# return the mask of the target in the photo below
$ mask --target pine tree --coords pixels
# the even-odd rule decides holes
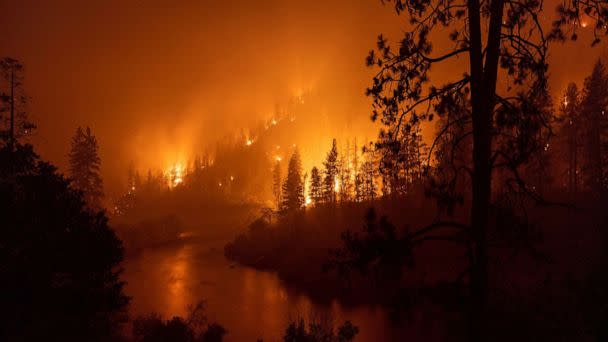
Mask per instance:
[[[415,124],[405,133],[400,150],[400,160],[402,164],[404,176],[402,174],[403,180],[401,183],[400,191],[402,194],[406,194],[410,185],[421,180],[423,172],[423,164],[422,157],[425,153],[425,146],[422,140],[421,128],[419,124]]]
[[[355,195],[354,193],[355,198],[355,202],[361,202],[365,200],[364,183],[364,179],[362,171],[361,171],[355,175],[355,181],[354,179],[355,189]]]
[[[338,171],[338,177],[340,186],[339,191],[339,197],[341,202],[346,202],[350,200],[353,186],[351,178],[351,171],[350,149],[350,145],[348,141],[342,153],[339,154]]]
[[[379,141],[376,144],[376,150],[382,153],[379,159],[379,171],[382,179],[383,189],[383,195],[402,196],[407,194],[411,185],[422,181],[422,177],[425,170],[424,156],[428,153],[422,138],[420,123],[404,125],[398,137],[388,132],[381,132]]]
[[[23,66],[19,61],[9,57],[0,58],[0,138],[11,146],[14,146],[18,139],[29,134],[36,126],[28,120],[25,108],[27,97],[23,89]]]
[[[382,152],[379,161],[379,171],[382,182],[382,192],[384,196],[396,196],[401,193],[405,193],[405,189],[407,170],[407,164],[408,152],[406,148],[409,140],[400,141],[395,139],[390,135],[385,132],[381,132],[379,139],[375,147]]]
[[[285,213],[288,212],[300,209],[304,206],[305,202],[304,193],[304,186],[302,172],[301,160],[298,151],[295,151],[290,158],[288,166],[287,176],[282,188],[283,196],[282,194],[283,201],[282,199],[281,211]]]
[[[273,168],[273,173],[272,171],[273,179],[273,192],[275,203],[277,209],[278,211],[281,207],[282,203],[282,188],[281,168],[280,161],[277,160]]]
[[[377,191],[376,178],[378,175],[378,170],[376,166],[376,150],[371,146],[364,150],[365,161],[363,163],[361,167],[360,182],[361,180],[361,191],[363,200],[372,201],[377,197]]]
[[[373,201],[377,196],[377,187],[375,183],[376,173],[376,169],[374,163],[371,161],[365,161],[362,165],[360,178],[361,176],[362,199],[364,200]]]
[[[583,125],[585,129],[585,135],[584,144],[586,163],[585,167],[586,183],[590,190],[597,191],[605,187],[604,174],[602,143],[604,139],[603,132],[606,127],[606,119],[605,112],[608,106],[608,77],[604,66],[600,60],[595,65],[591,74],[585,81],[583,92],[583,98],[581,104]]]
[[[309,196],[313,204],[316,206],[323,202],[323,198],[322,183],[321,175],[317,167],[313,167],[311,171],[310,187],[309,192]]]
[[[360,187],[361,183],[359,175],[359,161],[357,140],[355,138],[352,152],[353,174],[354,181],[353,182],[353,186],[354,200],[358,202],[360,201]]]
[[[545,96],[538,96],[534,98],[532,103],[535,111],[540,115],[531,115],[534,125],[529,125],[535,128],[526,132],[526,136],[530,139],[528,146],[524,151],[528,155],[527,162],[523,167],[521,172],[528,187],[543,198],[546,186],[551,183],[552,179],[549,169],[551,162],[550,154],[551,138],[553,134],[549,126],[555,121],[555,117],[551,98],[548,94]]]
[[[308,202],[306,196],[306,186],[305,186],[308,180],[308,172],[305,172],[301,179],[301,187],[300,189],[301,197],[303,201],[302,205],[305,206],[309,203],[306,202]]]
[[[424,156],[428,154],[428,149],[426,145],[423,140],[422,133],[422,129],[419,123],[414,125],[409,144],[409,152],[408,150],[410,156],[409,165],[412,171],[411,183],[417,182],[421,182],[425,171],[424,168],[425,167]]]
[[[333,139],[332,146],[331,150],[329,151],[323,164],[325,169],[324,171],[323,188],[323,194],[324,202],[328,202],[335,203],[336,199],[335,182],[337,181],[338,169],[338,154],[337,143],[336,139]]]
[[[101,208],[101,200],[103,196],[103,183],[99,173],[101,161],[98,154],[98,144],[96,138],[91,132],[90,128],[87,127],[86,132],[80,127],[78,127],[75,134],[72,139],[71,148],[69,155],[70,169],[73,187],[83,192],[83,197],[88,205],[93,208]]]

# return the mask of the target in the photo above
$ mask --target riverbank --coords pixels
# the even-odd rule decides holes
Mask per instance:
[[[262,218],[252,223],[247,230],[225,246],[225,254],[228,259],[257,269],[274,271],[284,280],[305,291],[319,301],[328,301],[336,297],[346,305],[357,305],[366,304],[391,306],[394,302],[395,296],[403,286],[414,286],[421,281],[437,281],[429,276],[417,271],[409,274],[406,282],[386,282],[381,279],[372,279],[355,271],[345,275],[331,270],[332,253],[343,245],[342,235],[348,230],[358,232],[362,230],[368,210],[373,204],[377,217],[388,216],[396,228],[397,234],[402,234],[406,226],[416,230],[432,219],[433,204],[428,201],[421,201],[417,204],[406,207],[397,202],[384,199],[372,203],[349,203],[341,205],[328,205],[312,208],[270,220]],[[423,258],[425,263],[446,264],[445,260],[454,260],[454,253],[459,252],[447,246],[441,246],[440,250],[433,248],[435,253]]]

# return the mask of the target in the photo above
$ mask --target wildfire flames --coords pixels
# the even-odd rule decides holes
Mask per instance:
[[[166,170],[165,175],[168,181],[168,187],[173,188],[183,183],[184,178],[185,174],[185,169],[183,165],[181,164],[175,164]]]

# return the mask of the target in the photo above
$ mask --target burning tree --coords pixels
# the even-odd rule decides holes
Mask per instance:
[[[323,201],[330,203],[335,203],[337,199],[336,192],[336,183],[339,169],[338,166],[338,155],[337,142],[334,138],[332,142],[332,147],[330,151],[329,151],[323,164],[324,166],[323,191]]]
[[[322,180],[321,175],[317,167],[313,167],[311,171],[310,185],[309,192],[309,197],[312,203],[316,206],[322,203],[323,198],[322,185]]]
[[[273,188],[273,192],[275,203],[277,210],[281,208],[282,200],[282,191],[281,187],[282,185],[280,160],[277,160],[273,168],[272,174],[273,178],[273,182],[272,184]]]
[[[300,157],[297,149],[292,155],[289,161],[286,181],[282,184],[282,196],[281,211],[285,213],[303,208],[305,203],[304,190],[304,183],[302,175],[302,169]]]

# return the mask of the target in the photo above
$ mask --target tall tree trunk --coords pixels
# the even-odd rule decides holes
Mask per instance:
[[[487,120],[484,116],[489,116],[485,113],[477,113],[480,118],[474,122],[473,152],[473,159],[474,169],[472,185],[472,195],[471,218],[472,240],[471,281],[470,287],[471,295],[471,318],[476,329],[472,330],[471,341],[484,341],[484,334],[482,330],[485,325],[484,321],[487,293],[487,264],[486,233],[489,215],[489,208],[491,188],[490,146],[492,141],[489,127],[485,124]]]
[[[471,79],[471,97],[473,136],[473,168],[472,187],[471,226],[472,251],[469,256],[470,270],[470,293],[469,336],[471,341],[483,341],[483,333],[480,328],[484,325],[483,318],[483,310],[485,299],[485,265],[481,261],[484,250],[477,242],[483,239],[483,235],[487,218],[487,205],[484,205],[483,194],[489,192],[484,189],[490,186],[483,178],[490,178],[484,176],[482,170],[484,169],[483,152],[484,146],[488,146],[489,134],[483,134],[482,116],[481,93],[483,86],[483,68],[481,34],[480,4],[478,0],[468,0],[469,30],[471,43],[469,55]]]
[[[498,67],[504,0],[492,0],[490,7],[490,18],[486,49],[485,66],[482,54],[480,8],[479,0],[468,0],[469,28],[471,43],[470,58],[471,80],[472,123],[473,127],[473,166],[471,219],[471,238],[472,242],[470,287],[471,295],[471,320],[470,341],[486,341],[486,313],[488,290],[488,280],[487,231],[489,219],[491,188],[491,179],[492,167],[491,162],[493,115]]]

